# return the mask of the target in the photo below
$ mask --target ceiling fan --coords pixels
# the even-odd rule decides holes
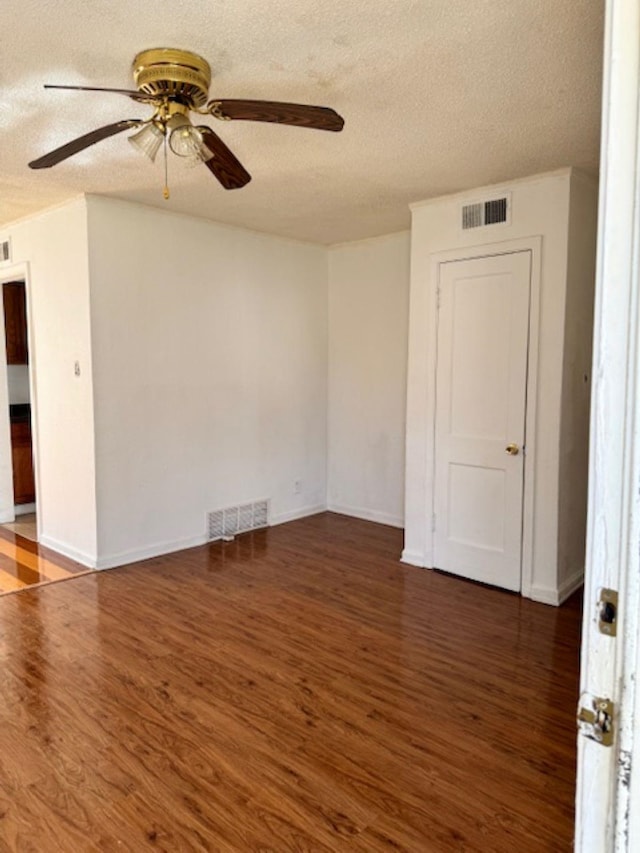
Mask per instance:
[[[167,144],[172,152],[193,164],[204,163],[225,189],[239,189],[251,181],[251,176],[223,141],[210,127],[193,123],[189,113],[211,116],[222,121],[243,120],[277,123],[331,131],[342,131],[344,119],[333,108],[267,101],[230,99],[222,100],[207,100],[212,71],[206,60],[192,52],[169,48],[156,48],[137,53],[132,68],[136,90],[84,86],[46,85],[44,88],[118,93],[154,108],[150,118],[122,120],[96,129],[65,144],[28,164],[31,169],[49,168],[102,140],[129,129],[136,129],[129,142],[153,161],[164,143],[166,173]],[[169,190],[165,184],[164,196],[169,198]]]

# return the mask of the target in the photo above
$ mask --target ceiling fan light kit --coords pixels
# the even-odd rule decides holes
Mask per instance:
[[[144,126],[127,139],[135,149],[149,158],[153,163],[158,151],[164,140],[164,130],[153,122],[142,125]]]
[[[213,153],[208,149],[204,143],[203,133],[191,124],[187,116],[179,114],[175,114],[167,121],[166,128],[169,133],[169,146],[175,155],[193,160],[204,162],[213,157]]]
[[[332,108],[277,102],[246,100],[207,100],[211,79],[211,68],[206,60],[193,52],[171,48],[155,48],[139,52],[133,60],[132,69],[136,90],[45,84],[45,88],[111,92],[127,96],[133,100],[154,107],[151,118],[124,120],[92,131],[29,163],[31,169],[49,168],[92,145],[128,128],[135,128],[136,132],[128,138],[132,146],[153,161],[164,141],[165,175],[167,167],[167,147],[189,165],[204,163],[225,189],[236,189],[246,185],[251,179],[250,175],[218,135],[206,125],[194,126],[188,113],[211,116],[222,121],[245,120],[284,124],[337,132],[343,129],[344,121]],[[165,179],[165,199],[169,197]]]

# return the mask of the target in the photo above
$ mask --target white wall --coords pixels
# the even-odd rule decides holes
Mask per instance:
[[[555,173],[430,201],[414,206],[412,216],[412,240],[407,431],[405,560],[421,565],[429,565],[431,556],[430,511],[432,483],[427,476],[427,436],[434,417],[427,403],[434,379],[428,367],[433,360],[434,339],[429,335],[434,309],[431,257],[434,253],[538,236],[542,237],[540,311],[536,405],[537,413],[535,455],[535,493],[533,497],[533,560],[531,585],[523,588],[523,594],[545,601],[558,602],[558,515],[559,505],[560,423],[563,379],[563,341],[565,325],[569,207],[571,169]],[[509,191],[512,195],[512,218],[510,224],[463,232],[460,227],[460,204]]]
[[[558,583],[562,596],[574,589],[584,576],[588,479],[589,427],[597,223],[598,183],[574,171],[571,177],[566,302],[565,317],[559,476]]]
[[[326,501],[327,320],[327,252],[321,247],[280,239],[115,200],[88,197],[95,412],[99,566],[109,566],[204,541],[206,511],[268,496],[272,502],[272,521],[281,521],[323,509]]]
[[[325,508],[327,501],[332,509],[401,526],[406,516],[405,559],[425,565],[428,549],[425,435],[432,417],[427,404],[429,384],[430,258],[435,252],[542,235],[538,405],[533,583],[524,593],[550,601],[578,569],[583,503],[564,507],[568,535],[558,532],[561,485],[578,476],[587,436],[581,429],[585,395],[576,380],[587,352],[588,309],[582,300],[591,263],[582,250],[593,225],[593,209],[586,210],[587,184],[565,170],[490,190],[512,191],[512,222],[477,233],[459,231],[460,203],[484,193],[480,190],[414,206],[412,232],[327,248],[275,238],[111,199],[89,197],[9,227],[15,261],[24,265],[28,291],[39,446],[38,497],[43,541],[91,565],[109,566],[203,541],[206,511],[269,496],[275,523]],[[406,371],[409,279],[411,295],[408,377]],[[577,218],[569,234],[569,194]],[[564,321],[567,275],[570,313]],[[80,361],[81,377],[73,376],[74,361]],[[405,393],[407,457],[404,461]],[[565,325],[569,344],[563,361]],[[579,328],[571,320],[581,310]]]
[[[88,253],[85,200],[77,199],[65,205],[6,228],[12,243],[13,260],[26,280],[30,333],[29,346],[34,396],[32,400],[34,420],[32,425],[38,450],[36,461],[36,482],[40,541],[87,564],[96,560],[96,520],[93,403],[89,309]],[[82,369],[79,377],[73,372],[76,360]]]
[[[329,252],[329,403],[328,414],[329,446],[328,507],[332,510],[401,527],[404,523],[404,462],[410,239],[409,231],[384,237],[332,247]]]

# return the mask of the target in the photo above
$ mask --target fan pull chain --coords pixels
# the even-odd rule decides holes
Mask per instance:
[[[163,196],[165,200],[169,200],[170,196],[170,191],[168,185],[168,168],[167,145],[167,137],[165,129],[164,144],[164,159],[165,181],[165,185],[163,191]]]

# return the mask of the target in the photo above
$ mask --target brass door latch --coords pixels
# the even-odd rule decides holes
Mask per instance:
[[[614,703],[607,698],[595,697],[585,692],[581,697],[578,708],[577,723],[581,734],[605,746],[611,746],[614,738]]]
[[[612,589],[602,588],[600,592],[598,604],[598,625],[600,632],[609,636],[615,637],[617,632],[618,600],[618,592]]]

